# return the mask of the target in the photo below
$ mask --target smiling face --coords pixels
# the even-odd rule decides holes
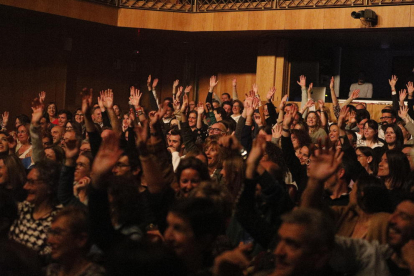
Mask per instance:
[[[91,168],[91,166],[90,162],[88,158],[82,155],[80,155],[76,161],[76,167],[74,175],[74,180],[77,181],[78,181],[84,177],[87,176],[89,177]]]
[[[8,153],[9,149],[9,147],[7,137],[5,134],[1,133],[0,134],[0,153]]]
[[[414,239],[414,203],[411,201],[404,201],[399,204],[394,212],[390,217],[388,224],[388,234],[387,241],[390,246],[395,250],[400,250],[410,239]]]
[[[230,116],[232,112],[232,106],[227,104],[226,104],[222,106],[224,107],[223,108],[226,112],[228,116]]]
[[[48,109],[47,107],[47,112],[50,118],[54,118],[56,115],[56,105],[54,104],[49,104]]]
[[[299,151],[297,155],[298,159],[300,160],[300,164],[302,165],[306,165],[307,161],[308,160],[310,155],[309,150],[310,149],[306,146],[303,146]]]
[[[35,168],[28,173],[27,180],[23,188],[27,191],[28,194],[26,200],[27,201],[32,204],[37,205],[37,206],[46,201],[50,198],[51,191],[47,184],[41,179],[40,178],[38,170]]]
[[[385,140],[387,144],[391,145],[395,144],[396,140],[396,133],[395,133],[393,128],[392,127],[388,127],[385,132]]]
[[[25,126],[21,125],[18,128],[17,134],[18,136],[18,141],[23,144],[25,144],[29,142],[29,133]]]
[[[62,127],[65,127],[67,122],[68,122],[67,114],[65,113],[61,113],[63,114],[59,114],[58,117],[58,125]]]
[[[307,118],[306,124],[307,122],[308,127],[313,128],[311,127],[316,127],[317,121],[317,115],[314,113],[310,113]]]
[[[388,177],[390,173],[389,168],[389,166],[386,154],[384,153],[379,164],[378,174],[376,174],[380,177]]]
[[[187,168],[181,172],[180,179],[180,188],[183,193],[184,196],[187,197],[189,192],[200,184],[201,181],[199,173],[195,170],[191,168]]]
[[[239,115],[241,111],[241,107],[239,102],[234,102],[233,105],[232,110],[233,114],[238,115]]]
[[[364,128],[364,136],[366,140],[370,140],[374,139],[375,135],[378,131],[379,130],[374,130],[373,128],[369,127],[368,123],[365,123]]]
[[[198,116],[194,113],[190,113],[188,117],[188,123],[191,128],[196,127],[197,117]]]
[[[330,141],[334,143],[338,141],[339,137],[339,127],[336,125],[331,125],[331,127],[329,129],[329,135]]]

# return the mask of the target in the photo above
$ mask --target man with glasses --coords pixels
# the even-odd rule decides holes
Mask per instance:
[[[227,127],[223,122],[219,122],[214,124],[208,128],[208,134],[209,136],[214,135],[225,136],[227,133]]]
[[[380,118],[380,125],[378,133],[378,137],[381,139],[385,139],[385,131],[388,125],[391,124],[395,123],[397,115],[394,109],[386,108],[381,110],[382,115]]]

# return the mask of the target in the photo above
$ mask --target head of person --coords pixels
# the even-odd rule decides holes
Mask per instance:
[[[370,171],[375,175],[377,174],[378,164],[377,158],[375,156],[373,149],[369,147],[358,147],[356,150],[357,159],[360,163],[362,167],[363,167],[368,171],[366,172]]]
[[[93,111],[91,116],[94,123],[98,123],[99,124],[103,122],[101,109],[99,107],[95,107],[94,106]]]
[[[64,262],[68,260],[72,260],[80,256],[85,257],[90,249],[89,233],[88,228],[88,216],[85,208],[74,206],[69,206],[64,208],[53,218],[50,230],[48,236],[48,242],[51,246],[52,249],[51,254],[52,259],[58,262]]]
[[[220,102],[216,100],[212,100],[212,105],[213,109],[220,107]]]
[[[84,115],[81,108],[78,108],[75,113],[75,120],[77,123],[82,124],[84,123]]]
[[[408,161],[405,155],[401,151],[393,150],[387,150],[382,156],[379,165],[378,172],[378,176],[384,179],[388,189],[392,190],[395,189],[404,189],[404,183],[410,171],[410,166]]]
[[[176,170],[176,177],[178,181],[180,189],[181,194],[185,197],[187,197],[189,192],[196,187],[202,182],[200,181],[210,180],[210,177],[207,166],[203,162],[198,159],[194,157],[187,157],[182,159],[179,164]]]
[[[208,165],[208,160],[207,156],[201,147],[199,147],[200,145],[196,147],[187,152],[186,157],[194,157],[198,159],[204,163],[206,165]]]
[[[188,124],[190,127],[191,128],[195,128],[197,125],[197,119],[198,115],[197,111],[193,110],[188,113]]]
[[[91,146],[88,140],[83,140],[81,143],[80,149],[80,153],[89,152],[91,152]]]
[[[184,147],[183,141],[182,140],[181,131],[177,129],[172,129],[169,136],[168,137],[168,147],[170,147],[174,149],[175,151],[180,152]]]
[[[337,124],[335,123],[334,123],[329,126],[329,138],[331,142],[331,143],[335,145],[339,140],[339,128]]]
[[[142,174],[142,170],[138,152],[135,150],[127,150],[123,152],[115,165],[112,170],[112,173],[117,176],[136,177],[136,178],[141,176]]]
[[[406,243],[414,238],[414,199],[412,195],[409,196],[399,204],[397,206],[395,210],[389,219],[388,224],[387,242],[389,246],[397,252],[400,253],[402,248]]]
[[[391,124],[396,122],[396,119],[397,115],[395,111],[396,110],[385,108],[381,110],[382,115],[380,119],[382,125],[386,125]]]
[[[233,103],[232,109],[232,113],[236,115],[240,115],[243,111],[244,107],[243,103],[239,100],[234,100]]]
[[[54,126],[51,131],[51,135],[53,140],[53,144],[55,145],[59,145],[62,139],[65,132],[65,128],[61,126]]]
[[[359,103],[354,107],[358,110],[366,110],[366,104],[364,103]]]
[[[222,93],[221,98],[221,102],[223,102],[223,103],[227,101],[231,102],[231,98],[229,93]]]
[[[22,201],[25,199],[26,195],[23,189],[23,187],[26,181],[26,172],[24,167],[20,159],[15,155],[0,155],[0,186],[7,190],[11,191],[13,197],[18,201]]]
[[[92,152],[85,152],[81,154],[77,157],[76,164],[74,175],[74,181],[79,181],[84,177],[89,177],[90,175],[93,161],[93,157],[91,153]]]
[[[310,111],[307,115],[305,120],[308,127],[310,128],[319,129],[321,126],[321,121],[319,115],[314,111]]]
[[[59,110],[58,115],[58,125],[62,127],[65,127],[67,123],[68,122],[72,120],[72,113],[70,111],[66,110]]]
[[[378,124],[376,121],[372,120],[368,120],[364,125],[364,130],[362,139],[365,140],[373,141],[374,142],[378,142]]]
[[[168,118],[172,118],[174,113],[174,108],[172,104],[173,103],[168,103],[166,107],[166,111],[165,114],[163,118],[168,119]]]
[[[278,231],[279,242],[274,252],[276,259],[276,267],[273,275],[318,275],[317,272],[323,269],[327,264],[335,244],[335,231],[333,223],[327,215],[317,210],[302,208],[298,208],[289,213],[282,216],[281,218],[283,222]]]
[[[383,181],[375,176],[374,175],[362,174],[357,180],[354,184],[352,190],[350,194],[350,203],[358,205],[363,211],[370,214],[374,213],[383,212],[391,212],[391,204],[388,191]]]
[[[48,147],[44,149],[45,155],[46,158],[50,160],[54,161],[60,164],[62,164],[65,157],[65,153],[63,149],[63,148],[57,145],[51,145],[53,146],[48,146]]]
[[[304,132],[309,133],[309,129],[307,124],[302,120],[298,120],[294,127],[290,127],[293,129],[296,129],[306,131]]]
[[[82,125],[80,123],[76,122],[67,122],[65,126],[66,133],[68,131],[74,131],[78,137],[82,136]]]
[[[219,122],[227,118],[227,114],[226,112],[222,107],[218,107],[213,110],[215,116],[216,122]]]
[[[230,101],[226,101],[222,103],[222,107],[225,111],[227,115],[228,118],[232,113],[232,103]]]
[[[301,147],[297,153],[297,156],[299,160],[301,165],[305,165],[307,164],[310,157],[310,150],[309,146],[305,145]]]
[[[27,196],[26,201],[37,206],[44,203],[51,204],[56,204],[57,190],[60,174],[60,165],[57,163],[47,159],[41,161],[37,161],[29,173],[25,184],[23,188],[25,189],[28,195]]]
[[[208,254],[211,250],[212,243],[223,229],[224,221],[222,214],[217,208],[212,200],[206,198],[196,197],[181,200],[176,203],[170,210],[167,216],[167,220],[168,226],[164,234],[166,244],[186,263],[192,260],[196,257],[200,258]]]
[[[223,136],[227,134],[228,130],[226,124],[222,122],[218,122],[212,125],[208,128],[208,135],[211,136],[215,135],[218,136]]]
[[[403,134],[399,126],[395,124],[390,124],[386,126],[385,133],[385,139],[386,145],[388,149],[393,149],[402,150],[403,145],[404,143],[404,139]]]
[[[345,132],[350,143],[353,148],[355,149],[357,144],[357,136],[355,132],[351,130],[345,130]]]
[[[40,121],[39,123],[41,127],[42,132],[45,133],[49,131],[50,127],[50,120],[48,116],[43,116]]]
[[[355,118],[357,123],[358,128],[360,133],[363,133],[364,126],[367,121],[370,120],[370,114],[367,110],[363,109],[359,109],[361,110],[357,110]]]
[[[208,167],[220,167],[222,162],[221,163],[222,155],[222,150],[219,144],[218,143],[218,136],[209,136],[205,141],[203,149],[207,157]]]
[[[29,117],[28,116],[24,114],[21,114],[17,116],[16,117],[15,123],[16,131],[20,125],[27,125],[31,123],[29,122],[31,122]]]
[[[1,131],[0,131],[0,155],[4,155],[3,154],[7,155],[9,152],[9,144],[8,140],[9,138],[9,134],[7,132]]]
[[[55,103],[54,102],[50,102],[47,107],[46,110],[46,111],[48,115],[49,119],[52,118],[58,117],[57,116],[57,108]]]
[[[265,151],[261,160],[260,159],[260,164],[277,180],[281,183],[284,181],[287,171],[288,173],[288,168],[284,158],[283,159],[283,154],[281,149],[275,144],[271,142],[266,142]]]
[[[240,194],[244,182],[245,176],[245,164],[243,158],[239,155],[231,155],[223,161],[223,168],[221,172],[225,180],[227,188],[231,194],[233,199],[236,200]]]
[[[366,79],[365,73],[363,72],[359,72],[358,77],[358,84],[359,84],[361,85],[365,83]]]
[[[23,144],[31,143],[30,142],[30,136],[29,125],[20,125],[17,129],[17,137],[19,142]]]
[[[194,110],[195,106],[196,106],[195,101],[190,101],[189,104],[189,110],[192,111]]]
[[[115,114],[115,115],[119,117],[120,115],[121,117],[122,112],[118,104],[114,104],[113,107]]]
[[[404,145],[402,151],[406,156],[409,162],[410,166],[410,170],[413,171],[414,171],[414,146],[412,145]]]
[[[342,162],[339,166],[335,173],[325,181],[324,186],[325,192],[326,190],[329,194],[333,194],[336,189],[339,185],[346,186],[348,186],[350,182],[351,178],[349,174],[349,161],[345,158],[343,158]],[[312,167],[312,161],[310,164],[311,164]]]

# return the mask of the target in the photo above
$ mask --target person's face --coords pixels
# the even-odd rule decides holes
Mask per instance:
[[[411,171],[414,171],[414,162],[412,156],[413,152],[411,147],[406,147],[404,148],[403,148],[402,152],[407,156],[410,166]]]
[[[189,222],[181,217],[171,212],[169,212],[167,216],[167,222],[168,226],[165,231],[164,236],[166,243],[168,247],[174,250],[178,257],[184,259],[193,257],[198,255],[201,253],[201,249],[199,247],[192,228]]]
[[[73,126],[69,121],[66,125],[66,131],[72,131],[73,130]]]
[[[213,146],[208,147],[205,151],[206,157],[207,155],[208,164],[212,166],[216,164],[217,164],[219,152],[218,153],[217,147],[212,145]]]
[[[367,168],[369,167],[369,163],[372,161],[372,157],[368,157],[363,154],[358,148],[356,151],[357,159],[360,163],[362,167]]]
[[[389,166],[386,154],[384,153],[379,164],[378,175],[380,177],[385,177],[389,176],[390,172],[389,170]]]
[[[391,144],[391,145],[395,143],[396,141],[396,135],[393,129],[394,128],[388,127],[385,132],[385,140],[387,144]]]
[[[359,122],[357,126],[358,126],[360,134],[361,133],[363,133],[365,123],[369,120],[367,119],[363,119],[363,120]]]
[[[76,161],[76,167],[74,175],[74,180],[77,181],[78,181],[84,177],[87,176],[89,177],[91,168],[91,166],[90,162],[88,158],[82,155],[80,155]]]
[[[68,131],[64,133],[63,138],[61,141],[61,145],[64,146],[65,143],[69,143],[68,142],[76,139],[76,135],[74,131]]]
[[[180,188],[183,193],[184,196],[187,197],[189,192],[194,188],[198,186],[201,180],[198,171],[195,170],[191,168],[187,168],[181,172],[180,178],[179,183],[180,181]]]
[[[265,116],[269,116],[269,111],[267,105],[264,105],[263,110],[263,115]],[[233,112],[234,114],[234,111]]]
[[[118,106],[116,105],[114,105],[113,108],[116,116],[120,116],[120,110]]]
[[[382,112],[382,117],[379,119],[381,119],[381,123],[392,124],[396,119],[392,117],[392,115],[393,114],[389,113],[384,112],[383,114]]]
[[[52,259],[58,261],[62,261],[75,255],[80,254],[79,249],[86,243],[86,238],[79,240],[79,237],[74,236],[70,229],[70,224],[69,220],[66,216],[62,216],[52,223],[49,232],[47,240],[51,247],[51,255]]]
[[[173,147],[176,151],[180,151],[182,146],[181,139],[180,135],[169,135],[168,140],[168,147]]]
[[[44,150],[45,154],[45,156],[48,160],[49,159],[53,161],[56,161],[56,155],[55,151],[51,150],[53,149],[48,148]]]
[[[112,170],[112,173],[117,176],[121,176],[128,175],[131,171],[131,167],[129,163],[129,159],[128,156],[124,155],[119,158],[117,163],[115,165]]]
[[[50,104],[47,109],[47,114],[48,112],[49,117],[55,117],[56,112],[56,108],[55,104]]]
[[[0,134],[0,153],[8,153],[9,149],[9,145],[8,143],[7,136],[4,134]]]
[[[337,125],[331,125],[331,127],[329,129],[329,137],[331,142],[335,142],[338,141],[339,137],[339,129]]]
[[[292,144],[294,148],[294,149],[298,149],[300,147],[298,138],[297,138],[295,134],[291,134],[291,138]]]
[[[164,118],[171,118],[173,114],[174,110],[170,107],[167,107],[166,112],[164,116]]]
[[[43,137],[42,140],[43,148],[45,149],[53,144],[50,138],[48,137]]]
[[[103,119],[102,121],[102,114],[100,109],[99,108],[95,109],[95,110],[92,115],[92,118],[95,123],[102,123]]]
[[[309,148],[307,146],[303,146],[299,151],[297,156],[300,161],[301,165],[305,165],[306,164],[308,159],[309,159]]]
[[[214,112],[215,118],[217,122],[220,122],[222,119],[221,113],[218,113],[215,109]]]
[[[20,126],[18,129],[17,136],[18,134],[18,140],[22,143],[27,143],[29,138],[29,135],[27,130],[24,126]]]
[[[53,141],[53,144],[57,144],[61,141],[63,134],[63,128],[56,126],[52,128],[51,133]]]
[[[49,199],[51,191],[50,190],[46,183],[41,179],[40,178],[38,170],[35,168],[28,173],[27,180],[23,188],[25,189],[28,195],[27,196],[26,201],[27,201],[32,204],[38,205],[44,202]]]
[[[314,113],[312,113],[308,115],[307,120],[307,125],[310,127],[315,127],[316,125],[317,119],[317,115]]]
[[[190,101],[189,104],[189,111],[190,111],[194,110],[195,106],[195,102],[194,101]]]
[[[240,114],[241,110],[241,107],[239,102],[234,102],[233,105],[232,110],[233,114],[237,114],[236,115]],[[267,111],[267,107],[265,107],[266,109]]]
[[[4,165],[4,160],[2,159],[0,159],[0,184],[4,184],[5,183],[9,180],[8,175],[8,170],[5,164]]]
[[[372,140],[377,132],[379,130],[374,130],[373,128],[369,127],[370,126],[366,123],[364,127],[364,137],[368,140]]]
[[[218,108],[219,107],[219,103],[217,102],[213,102],[212,104],[213,108]]]
[[[223,108],[226,112],[229,116],[232,112],[232,106],[231,105],[227,105],[227,104],[223,106]]]
[[[222,94],[221,97],[221,101],[223,101],[221,102],[230,101],[230,99],[228,95],[226,94]]]
[[[312,252],[312,248],[308,243],[307,235],[306,237],[307,230],[304,225],[289,223],[283,223],[278,232],[279,242],[274,252],[276,260],[276,267],[273,275],[277,276],[298,275],[306,274],[311,271],[314,270],[318,259],[320,258],[320,254]]]
[[[77,110],[79,111],[76,111],[75,116],[75,121],[81,124],[83,123],[84,119],[84,115],[81,110]]]
[[[61,114],[59,114],[58,117],[58,125],[62,127],[66,127],[65,126],[68,121],[67,116],[67,114],[63,113]]]
[[[220,123],[214,123],[208,130],[208,134],[211,135],[222,135],[222,136],[226,134],[226,129],[224,125]]]
[[[396,250],[401,249],[410,239],[414,239],[414,203],[410,201],[402,201],[397,207],[394,212],[390,217],[388,223],[388,234],[387,240],[390,247]]]
[[[196,127],[197,118],[196,114],[192,113],[190,113],[188,117],[188,123],[190,127]]]

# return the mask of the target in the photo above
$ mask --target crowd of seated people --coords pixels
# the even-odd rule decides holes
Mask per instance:
[[[265,99],[261,98],[255,83],[242,101],[238,96],[236,78],[232,83],[232,94],[214,92],[218,79],[212,75],[206,101],[197,103],[188,99],[192,86],[181,87],[178,80],[174,81],[171,95],[160,101],[156,91],[158,80],[149,76],[145,92],[131,86],[128,102],[130,110],[123,113],[115,102],[116,94],[110,89],[100,92],[94,105],[93,89],[82,89],[82,104],[74,113],[47,102],[47,95],[42,91],[32,102],[31,116],[19,114],[11,127],[9,112],[3,112],[0,137],[0,275],[7,275],[227,275],[414,275],[414,86],[411,82],[398,95],[395,86],[398,80],[394,75],[389,81],[392,106],[384,108],[379,122],[374,120],[364,104],[351,105],[360,91],[352,91],[348,100],[341,106],[336,98],[333,77],[330,84],[333,110],[329,110],[323,101],[314,101],[311,96],[313,84],[307,84],[305,76],[300,76],[298,83],[302,91],[302,104],[287,102],[287,94],[278,102],[274,102],[275,88],[270,88]],[[147,105],[140,102],[144,92],[149,100]]]

